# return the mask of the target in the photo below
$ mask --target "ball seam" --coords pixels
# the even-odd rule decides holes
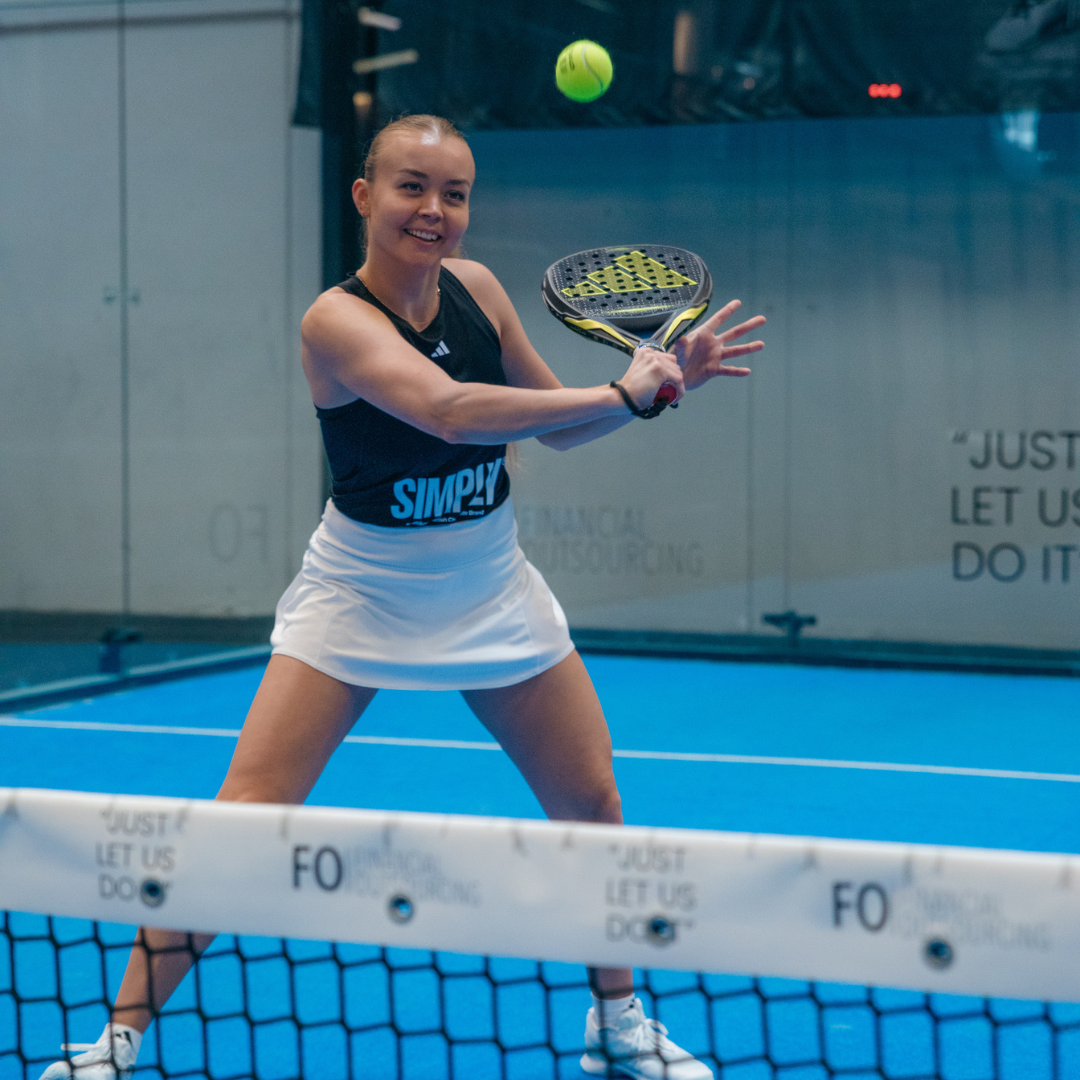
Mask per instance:
[[[583,43],[581,47],[581,62],[583,66],[596,80],[601,93],[603,93],[604,89],[603,81],[599,74],[590,66],[587,60],[586,47]]]

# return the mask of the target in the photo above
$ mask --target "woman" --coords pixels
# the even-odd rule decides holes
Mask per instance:
[[[271,657],[238,742],[219,800],[303,803],[330,756],[380,688],[457,689],[515,763],[551,819],[622,823],[606,722],[588,675],[571,642],[562,610],[518,546],[505,467],[506,442],[533,437],[561,451],[613,432],[635,419],[617,387],[564,388],[531,346],[506,293],[485,266],[452,256],[467,229],[474,164],[465,139],[445,119],[410,115],[378,134],[352,194],[366,229],[366,260],[356,275],[320,296],[302,320],[303,363],[322,428],[333,477],[333,494],[298,575],[279,603]],[[113,1080],[133,1067],[143,1031],[212,937],[143,928],[137,939],[106,1031],[89,1052],[49,1067],[42,1079]],[[606,1073],[605,1047],[628,1076],[705,1080],[712,1072],[666,1039],[662,1028],[645,1018],[628,969],[590,970],[594,1004],[587,1016],[585,1071]],[[728,344],[765,321],[760,316],[717,336],[715,331],[739,306],[735,300],[668,352],[639,348],[620,384],[639,409],[650,404],[662,383],[672,384],[680,396],[717,376],[750,373],[725,361],[763,348],[762,343]]]

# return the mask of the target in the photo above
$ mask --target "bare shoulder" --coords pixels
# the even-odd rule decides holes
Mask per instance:
[[[341,380],[345,372],[364,362],[372,349],[384,349],[401,343],[401,339],[386,316],[373,306],[335,286],[320,295],[306,312],[301,324],[301,360],[316,404],[325,407],[341,404],[356,397],[355,393],[343,391]]]
[[[500,335],[507,324],[508,316],[513,319],[513,308],[508,296],[492,271],[481,263],[466,259],[448,258],[442,260],[443,266],[459,279],[496,328]]]
[[[474,286],[482,289],[487,288],[495,288],[501,290],[501,286],[492,271],[481,263],[473,260],[457,258],[446,258],[442,260],[444,267],[448,270],[472,291]]]
[[[317,350],[332,349],[343,335],[347,337],[362,329],[375,329],[385,324],[389,326],[389,321],[383,313],[368,303],[336,286],[320,294],[304,315],[301,326],[302,341],[306,346]]]
[[[499,337],[504,371],[511,386],[534,389],[558,389],[561,385],[530,343],[512,302],[494,274],[486,267],[476,261],[460,259],[444,259],[442,264],[462,282],[493,325]]]

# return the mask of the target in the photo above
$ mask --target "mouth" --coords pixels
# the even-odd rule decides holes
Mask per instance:
[[[407,234],[426,243],[434,243],[441,239],[440,234],[427,230],[405,228],[403,231]]]

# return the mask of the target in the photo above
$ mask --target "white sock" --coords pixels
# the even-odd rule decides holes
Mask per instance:
[[[140,1050],[143,1033],[132,1027],[111,1020],[106,1027],[106,1031],[111,1031],[115,1043],[121,1043],[126,1035],[132,1047],[136,1058]]]
[[[105,1027],[96,1044],[90,1046],[75,1044],[69,1044],[63,1048],[67,1050],[80,1049],[88,1052],[97,1051],[98,1055],[95,1060],[103,1053],[101,1060],[108,1060],[109,1056],[123,1053],[124,1045],[130,1045],[133,1051],[132,1064],[140,1051],[143,1033],[132,1027],[111,1020]]]
[[[635,998],[635,993],[631,992],[623,997],[602,999],[593,994],[593,1000],[600,1026],[612,1026],[617,1023],[625,1011],[633,1005]]]

